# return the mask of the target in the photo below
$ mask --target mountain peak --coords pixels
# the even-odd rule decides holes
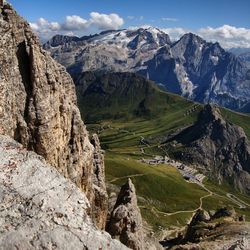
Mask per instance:
[[[182,150],[175,155],[179,157],[184,161],[202,166],[204,173],[210,175],[209,177],[220,183],[224,181],[229,182],[237,189],[243,192],[250,193],[250,181],[249,176],[250,170],[249,166],[250,162],[250,145],[246,135],[242,128],[227,121],[223,116],[219,108],[208,103],[201,111],[195,124],[184,130],[175,137],[175,140],[182,144],[183,146]]]
[[[249,71],[240,58],[235,57],[231,53],[226,51],[217,43],[207,42],[200,37],[192,33],[188,33],[184,35],[177,41],[172,43],[168,35],[159,29],[154,27],[143,27],[138,29],[129,29],[117,31],[109,31],[93,36],[90,40],[87,36],[84,42],[71,43],[70,46],[63,46],[47,48],[56,59],[65,66],[74,77],[84,72],[89,71],[136,72],[157,83],[164,86],[166,90],[186,97],[198,102],[206,103],[209,101],[234,110],[248,110],[250,106],[250,84]]]
[[[206,43],[206,41],[204,39],[197,35],[193,33],[189,32],[189,33],[184,34],[180,39],[179,41],[183,41],[190,42],[195,43],[193,42],[200,43]]]
[[[220,111],[217,105],[210,104],[206,104],[200,114],[198,120],[199,120],[203,122],[209,122],[219,120],[223,121],[225,119],[223,119]]]

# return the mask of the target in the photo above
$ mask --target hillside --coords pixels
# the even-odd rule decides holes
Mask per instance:
[[[102,78],[100,72],[96,74],[92,73],[83,74],[76,83],[79,105],[83,117],[87,118],[88,129],[99,134],[102,146],[105,150],[106,176],[109,183],[108,193],[112,194],[116,190],[115,186],[122,184],[126,177],[131,177],[136,187],[139,198],[139,203],[143,217],[147,222],[160,236],[165,234],[165,230],[170,228],[174,230],[187,223],[192,215],[200,206],[207,210],[213,210],[225,206],[233,205],[239,213],[246,214],[250,220],[250,206],[243,206],[228,197],[228,193],[233,193],[241,200],[249,204],[250,200],[248,196],[238,193],[226,184],[219,185],[206,178],[204,186],[186,182],[179,170],[170,163],[166,164],[151,165],[142,160],[151,160],[158,156],[164,156],[171,153],[173,149],[165,146],[163,142],[195,123],[202,106],[175,95],[161,91],[154,83],[134,74],[124,73],[104,74]],[[222,110],[224,118],[243,126],[246,132],[250,137],[250,117],[226,110]],[[142,100],[146,100],[143,109],[150,112],[136,113]]]
[[[245,193],[250,194],[250,170],[249,166],[250,162],[250,143],[243,129],[225,120],[219,108],[207,104],[199,114],[197,120],[194,125],[190,126],[165,142],[167,146],[171,142],[176,141],[178,145],[173,151],[176,158],[180,159],[181,161],[191,163],[192,165],[197,164],[200,166],[200,170],[212,179],[220,183],[227,182],[237,190]]]
[[[147,80],[143,77],[132,73],[110,73],[104,74],[100,72],[87,72],[82,74],[75,80],[76,90],[78,98],[79,107],[83,117],[88,123],[104,119],[126,119],[138,117],[151,119],[159,116],[159,114],[178,106],[180,108],[193,103],[175,95],[172,95],[160,90],[153,82]]]

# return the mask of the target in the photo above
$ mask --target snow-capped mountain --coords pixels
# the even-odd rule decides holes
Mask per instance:
[[[66,67],[73,77],[77,76],[81,73],[87,71],[104,71],[127,72],[136,72],[159,84],[163,85],[168,91],[176,93],[199,102],[212,102],[236,110],[250,111],[243,108],[250,106],[250,72],[244,61],[229,52],[225,51],[218,43],[211,43],[207,42],[200,37],[190,33],[184,35],[177,42],[172,42],[167,34],[156,28],[150,27],[146,29],[110,31],[106,31],[95,35],[82,37],[82,38],[62,36],[57,36],[53,38],[44,45],[45,49],[49,50],[54,58]]]
[[[44,48],[50,51],[53,57],[65,66],[69,71],[73,75],[86,71],[96,70],[117,71],[138,71],[142,69],[141,65],[143,65],[145,61],[152,59],[154,55],[160,47],[168,45],[170,47],[171,42],[168,35],[156,28],[147,28],[149,29],[128,30],[110,31],[106,31],[96,35],[80,38],[64,36],[57,36],[53,38],[44,45]]]

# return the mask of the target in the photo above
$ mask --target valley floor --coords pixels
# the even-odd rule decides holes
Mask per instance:
[[[246,219],[250,221],[250,197],[243,195],[232,190],[226,185],[220,186],[211,182],[206,177],[202,183],[194,183],[187,181],[177,167],[170,164],[158,164],[152,165],[148,163],[142,162],[142,158],[149,160],[154,158],[158,155],[166,156],[166,153],[159,143],[150,144],[142,143],[142,139],[147,138],[153,133],[159,133],[161,129],[173,129],[158,122],[158,131],[153,130],[151,123],[148,127],[148,121],[139,121],[128,123],[106,121],[99,124],[92,124],[88,126],[91,131],[99,132],[100,139],[103,147],[106,151],[105,157],[106,169],[106,178],[107,182],[119,187],[125,182],[127,178],[131,178],[136,187],[138,197],[138,201],[145,224],[145,229],[149,232],[155,232],[155,236],[161,239],[171,234],[175,235],[179,231],[184,229],[183,227],[188,224],[196,211],[201,208],[207,211],[213,211],[219,208],[233,206],[238,213],[246,215]],[[112,188],[108,191],[111,193],[117,192]]]

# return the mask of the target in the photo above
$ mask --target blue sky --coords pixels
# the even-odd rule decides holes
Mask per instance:
[[[39,18],[42,18],[50,23],[56,23],[65,28],[65,20],[66,16],[81,17],[76,20],[82,24],[81,28],[74,29],[73,25],[67,26],[67,33],[71,32],[69,27],[73,28],[71,34],[82,35],[97,32],[110,26],[101,26],[92,21],[93,16],[90,17],[90,13],[96,13],[107,16],[98,16],[96,19],[111,22],[110,28],[125,28],[133,26],[140,27],[138,26],[149,25],[165,29],[171,33],[173,28],[178,28],[172,36],[176,36],[182,31],[190,31],[199,33],[202,28],[205,35],[205,29],[209,26],[216,35],[220,36],[217,29],[221,27],[227,27],[226,32],[231,32],[228,27],[233,27],[237,29],[242,28],[246,29],[245,36],[248,37],[248,32],[250,28],[250,0],[156,0],[151,1],[145,0],[71,0],[9,0],[19,13],[32,23],[37,23]],[[65,29],[61,29],[55,30],[55,24],[52,31],[65,32]],[[113,16],[108,16],[114,12],[122,21]],[[34,27],[41,30],[41,23]],[[72,24],[76,24],[75,20],[70,19]],[[88,21],[84,27],[83,23],[84,21]],[[226,33],[222,29],[220,33]],[[113,23],[110,18],[115,20]],[[47,36],[51,36],[48,32]],[[41,36],[45,34],[40,33]]]

